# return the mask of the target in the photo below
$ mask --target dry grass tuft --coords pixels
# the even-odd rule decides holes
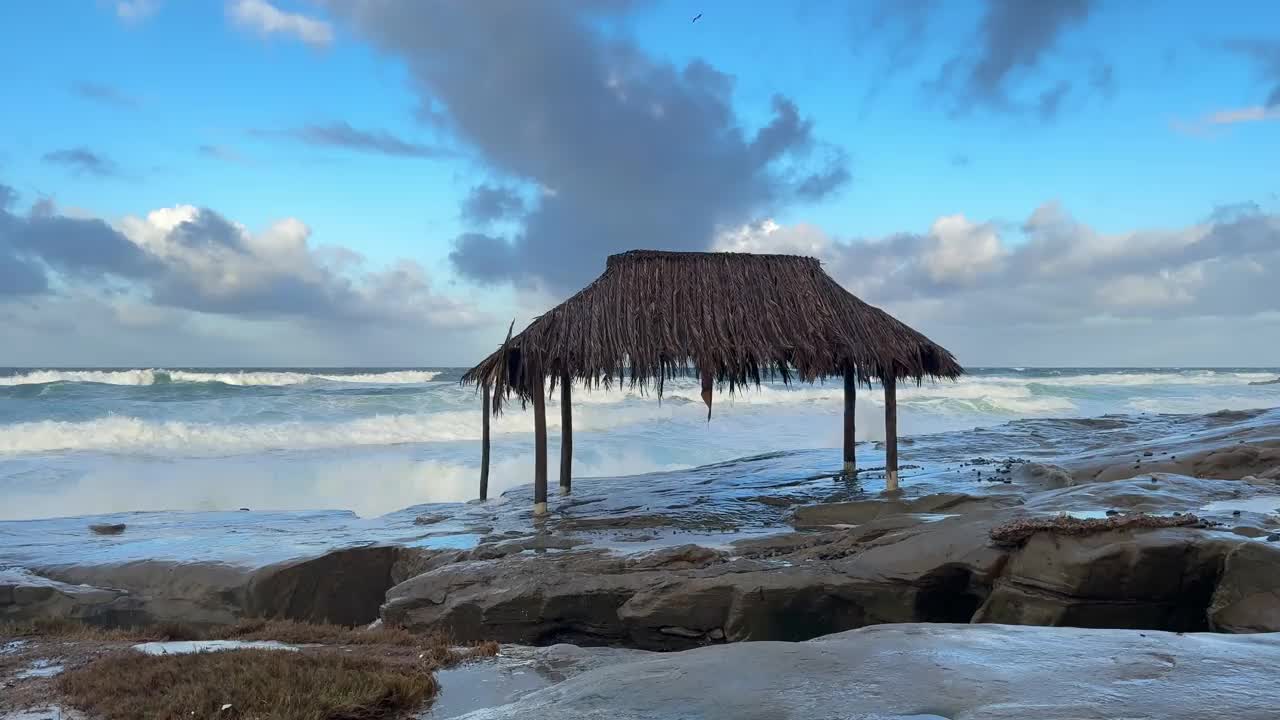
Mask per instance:
[[[1050,518],[1020,518],[995,527],[990,532],[990,536],[997,544],[1009,546],[1020,546],[1038,532],[1049,532],[1061,535],[1086,535],[1117,530],[1180,527],[1199,525],[1203,522],[1196,515],[1155,516],[1142,513],[1135,513],[1102,518],[1080,519],[1065,514]]]
[[[251,718],[265,720],[369,720],[404,717],[438,694],[439,686],[428,664],[417,666],[371,657],[328,652],[310,654],[265,650],[241,650],[182,655],[152,656],[131,652],[115,653],[64,674],[56,684],[68,703],[101,720],[150,720],[202,718]]]
[[[146,633],[131,629],[111,629],[90,625],[78,620],[63,618],[42,618],[29,621],[0,623],[0,638],[53,638],[75,641],[79,640],[94,641],[135,641],[160,639],[154,631]]]
[[[209,627],[168,624],[129,630],[96,628],[73,620],[41,620],[0,626],[0,637],[75,641],[88,662],[67,664],[72,668],[53,682],[62,703],[78,708],[96,720],[133,720],[209,718],[253,718],[257,720],[376,720],[409,716],[438,694],[434,671],[477,658],[496,655],[500,647],[494,642],[459,648],[441,633],[417,634],[399,627],[357,628],[286,621],[247,620],[231,626]],[[274,640],[302,647],[298,652],[247,649],[190,654],[146,655],[122,647],[123,643],[176,640]]]

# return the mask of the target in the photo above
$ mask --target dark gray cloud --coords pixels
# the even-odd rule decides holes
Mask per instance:
[[[140,106],[140,100],[112,86],[89,82],[80,82],[73,85],[72,89],[75,94],[87,100],[112,107],[131,109]]]
[[[515,248],[504,239],[483,233],[469,232],[461,235],[456,239],[455,245],[449,256],[452,264],[460,273],[481,283],[490,284],[520,281],[519,257]]]
[[[679,67],[652,58],[626,39],[600,33],[601,21],[626,10],[631,3],[601,2],[586,4],[555,0],[533,3],[428,3],[396,0],[329,3],[334,14],[346,17],[379,48],[404,59],[423,103],[419,116],[468,143],[493,172],[540,189],[540,198],[510,238],[468,232],[457,239],[452,259],[460,273],[479,280],[509,279],[566,291],[601,272],[607,254],[637,247],[696,249],[709,247],[719,227],[739,224],[770,209],[830,193],[849,177],[839,166],[815,174],[800,167],[814,141],[811,124],[787,97],[775,98],[770,119],[759,131],[748,130],[732,104],[734,79],[701,60]]]
[[[6,185],[0,183],[0,297],[7,297],[39,294],[47,291],[48,285],[43,269],[28,257],[19,253],[12,243],[21,220],[9,214],[8,209],[16,200],[16,192]]]
[[[199,211],[194,218],[180,223],[169,233],[167,240],[190,250],[203,250],[223,248],[233,251],[248,251],[242,231],[221,215],[206,208]]]
[[[85,279],[97,279],[107,275],[125,278],[146,278],[159,270],[159,264],[117,230],[99,219],[76,218],[55,214],[39,214],[33,213],[24,218],[14,218],[10,228],[10,245],[18,251],[27,253],[64,275]]]
[[[523,199],[511,188],[486,184],[474,186],[462,203],[461,214],[463,219],[478,225],[483,225],[502,220],[512,219],[521,215],[524,209]]]
[[[24,273],[39,271],[41,289],[47,284],[44,276],[46,267],[67,276],[82,280],[97,280],[109,275],[124,278],[145,277],[158,267],[141,250],[118,231],[100,220],[67,217],[56,213],[48,200],[42,200],[34,205],[27,215],[18,215],[0,207],[0,254],[4,263],[26,266]],[[10,205],[16,196],[9,188],[0,187],[7,191]]]
[[[1227,43],[1228,48],[1251,59],[1255,65],[1259,76],[1266,85],[1268,93],[1264,102],[1265,107],[1270,108],[1280,107],[1280,40],[1245,39]]]
[[[334,147],[363,152],[367,152],[399,157],[422,158],[436,158],[450,154],[441,148],[408,141],[383,130],[363,130],[355,128],[345,122],[336,122],[324,125],[312,125],[284,131],[284,135],[312,145]]]
[[[1058,44],[1067,31],[1085,21],[1096,4],[1093,0],[1054,0],[1050,2],[1030,2],[1023,0],[987,0],[975,43],[966,43],[966,49],[947,61],[930,87],[945,97],[954,111],[961,112],[980,107],[1000,111],[1019,112],[1030,109],[1044,118],[1053,117],[1072,84],[1060,78],[1037,93],[1034,101],[1028,103],[1017,98],[1013,86],[1023,83],[1042,67],[1044,59]],[[1110,70],[1095,68],[1090,81],[1093,86],[1110,84]]]
[[[114,162],[105,156],[84,147],[79,147],[47,152],[42,159],[47,163],[64,166],[77,174],[88,174],[103,177],[118,175],[118,168]]]
[[[111,227],[98,220],[70,218],[53,213],[47,201],[37,202],[27,215],[18,215],[8,209],[16,201],[16,192],[4,185],[0,185],[0,295],[26,295],[43,293],[49,290],[48,271],[54,271],[77,280],[97,281],[111,275],[123,278],[144,276],[153,267],[141,251]]]

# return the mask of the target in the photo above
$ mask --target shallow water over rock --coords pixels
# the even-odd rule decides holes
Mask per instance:
[[[245,641],[223,640],[209,640],[205,641],[170,641],[141,643],[133,646],[133,649],[147,655],[174,655],[254,649],[261,650],[275,650],[291,652],[297,652],[299,648],[274,641]]]

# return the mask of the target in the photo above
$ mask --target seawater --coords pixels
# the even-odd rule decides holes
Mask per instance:
[[[232,369],[186,368],[78,369],[0,368],[0,519],[59,517],[143,510],[269,510],[349,509],[366,518],[420,503],[463,501],[476,495],[481,414],[477,392],[459,385],[460,368],[288,368]],[[717,394],[710,423],[693,379],[667,382],[663,397],[624,386],[574,389],[575,476],[582,478],[678,470],[769,452],[839,447],[843,393],[840,383],[786,386],[776,382],[732,395]],[[904,436],[947,434],[947,443],[962,449],[967,431],[980,426],[998,434],[1007,422],[1034,418],[1199,413],[1280,406],[1280,385],[1249,385],[1276,377],[1280,370],[1248,368],[976,368],[962,379],[900,388],[899,428]],[[532,481],[532,415],[513,402],[494,422],[492,488],[494,494]],[[868,442],[883,439],[882,391],[861,387],[858,393],[857,437]],[[558,393],[547,402],[552,458],[558,458]],[[913,447],[903,446],[903,462],[911,462]],[[874,463],[875,446],[859,448]]]

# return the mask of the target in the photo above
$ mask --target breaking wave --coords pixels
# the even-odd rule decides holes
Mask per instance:
[[[67,451],[88,451],[196,456],[219,456],[278,450],[298,450],[478,440],[481,436],[480,412],[445,411],[436,413],[380,415],[337,421],[290,421],[275,423],[213,423],[178,420],[153,420],[135,417],[113,416],[81,421],[40,421],[0,425],[0,456]],[[585,412],[575,419],[575,428],[584,431],[604,430],[670,416],[670,410],[653,405],[611,409],[607,412]],[[494,434],[529,433],[532,427],[530,418],[515,410],[492,420]],[[559,428],[559,413],[549,413],[548,428]]]
[[[283,386],[322,381],[371,384],[413,384],[431,382],[441,373],[435,371],[405,370],[369,373],[319,373],[288,371],[236,371],[214,372],[157,369],[130,369],[126,370],[35,370],[15,375],[0,377],[0,386],[13,386],[58,383],[87,383],[134,386],[144,386],[168,383],[216,383],[239,386]]]

